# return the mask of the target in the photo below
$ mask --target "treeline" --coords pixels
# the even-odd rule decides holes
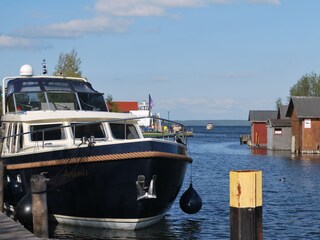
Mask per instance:
[[[287,101],[289,101],[292,96],[320,96],[320,75],[316,75],[318,74],[311,72],[313,73],[306,74],[301,77],[297,82],[297,83],[293,85],[290,89],[289,94]],[[282,99],[278,98],[276,101],[276,107],[278,108],[282,103]]]

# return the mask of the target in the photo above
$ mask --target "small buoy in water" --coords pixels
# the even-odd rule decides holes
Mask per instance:
[[[27,193],[19,202],[15,210],[15,220],[18,220],[24,227],[33,229],[32,228],[33,223],[32,210],[32,203],[31,194],[29,194]]]
[[[198,193],[195,191],[192,185],[192,183],[190,183],[190,185],[188,189],[183,194],[180,199],[180,208],[186,213],[190,214],[194,214],[198,212],[201,209],[202,205],[202,200]]]

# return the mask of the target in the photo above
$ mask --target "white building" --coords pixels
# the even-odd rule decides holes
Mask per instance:
[[[139,117],[144,117],[153,116],[153,114],[150,110],[149,112],[149,107],[145,100],[140,104],[139,105],[138,110],[132,110],[129,112]],[[139,126],[142,127],[153,127],[160,128],[158,127],[162,124],[157,123],[153,123],[153,119],[147,118],[143,118],[138,121]],[[160,117],[160,115],[159,113],[154,116]]]

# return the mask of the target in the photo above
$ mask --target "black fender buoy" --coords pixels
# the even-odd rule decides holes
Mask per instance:
[[[32,229],[33,225],[32,206],[32,200],[31,195],[32,194],[28,193],[19,201],[15,210],[15,220],[19,221],[23,226],[29,229]]]
[[[202,200],[200,196],[195,190],[192,185],[192,183],[190,183],[190,185],[188,189],[184,192],[180,199],[180,207],[185,213],[190,214],[194,214],[198,212],[201,209],[202,205]]]

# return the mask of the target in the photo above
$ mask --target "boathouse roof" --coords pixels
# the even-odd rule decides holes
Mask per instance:
[[[290,118],[286,116],[287,111],[288,109],[288,105],[280,105],[278,109],[278,114],[277,119],[288,119]]]
[[[289,104],[288,109],[286,116],[290,118],[294,110],[295,110],[297,118],[320,118],[320,97],[300,96],[293,96],[295,97],[291,97]]]
[[[274,110],[250,110],[249,113],[248,121],[253,122],[267,122],[268,119],[276,119],[277,117],[278,111]]]
[[[273,127],[291,127],[291,120],[289,119],[270,119],[267,121],[267,125]]]

